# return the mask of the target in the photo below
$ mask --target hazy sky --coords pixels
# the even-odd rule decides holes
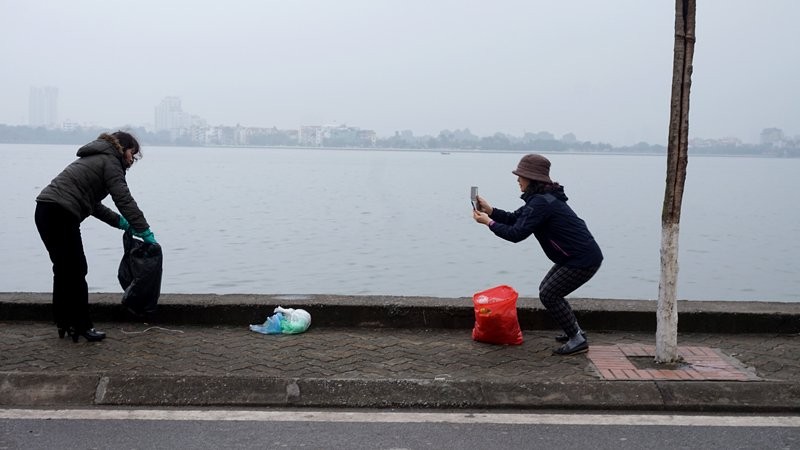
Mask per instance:
[[[59,88],[59,118],[108,127],[154,123],[154,107],[166,96],[180,96],[184,111],[203,117],[211,124],[296,128],[304,124],[347,124],[389,135],[396,130],[411,129],[418,135],[467,128],[480,135],[548,131],[559,137],[572,131],[579,139],[623,145],[639,142],[666,143],[674,36],[674,0],[514,0],[493,2],[473,0],[252,0],[167,0],[105,1],[0,0],[0,123],[27,124],[29,87],[51,85]],[[698,0],[696,47],[691,101],[690,136],[709,138],[735,136],[754,143],[763,127],[778,127],[791,136],[800,134],[800,0]]]

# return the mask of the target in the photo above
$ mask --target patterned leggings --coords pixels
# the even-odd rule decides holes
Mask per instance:
[[[541,282],[539,289],[539,299],[555,322],[560,326],[567,336],[574,336],[579,330],[577,320],[571,307],[564,297],[587,282],[598,271],[600,266],[582,269],[572,268],[556,264],[550,270]]]

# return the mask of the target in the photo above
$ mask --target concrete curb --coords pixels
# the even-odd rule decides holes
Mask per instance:
[[[35,373],[0,373],[0,406],[96,406],[197,407],[219,406],[232,407],[320,407],[385,408],[482,408],[624,410],[722,412],[798,412],[800,403],[800,385],[787,382],[685,382],[651,381],[567,383],[549,382],[517,384],[494,381],[407,379],[290,379],[259,377],[217,377],[198,375],[172,376],[120,375],[75,375],[66,380],[63,375],[47,375]]]
[[[97,389],[99,376],[95,375],[63,374],[65,373],[51,374],[10,372],[12,373],[0,373],[0,405],[15,406],[47,406],[51,405],[66,406],[85,406],[93,403]]]
[[[471,298],[453,298],[378,296],[284,295],[244,295],[164,294],[160,297],[158,314],[147,320],[154,323],[206,325],[239,325],[263,322],[276,306],[303,308],[311,314],[314,326],[331,327],[442,328],[467,329],[475,325]],[[734,333],[800,333],[800,303],[700,301],[678,301],[679,332]],[[584,328],[590,330],[608,330],[654,332],[656,327],[656,301],[650,300],[575,299],[570,301]],[[52,318],[50,293],[0,293],[0,320],[17,320],[48,321]],[[94,320],[100,322],[132,321],[120,305],[121,294],[99,293],[89,295]],[[528,330],[553,328],[551,320],[536,298],[523,298],[518,301],[518,314],[521,327]]]

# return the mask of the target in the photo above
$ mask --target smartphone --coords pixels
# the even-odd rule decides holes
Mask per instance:
[[[478,193],[478,187],[476,186],[472,186],[470,190],[470,194],[471,202],[473,209],[476,210],[478,209],[478,203],[477,199]]]

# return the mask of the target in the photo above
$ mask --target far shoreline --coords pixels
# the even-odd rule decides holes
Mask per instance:
[[[444,157],[451,153],[510,154],[519,154],[536,153],[550,155],[638,156],[667,157],[666,153],[622,151],[609,151],[605,152],[591,151],[551,151],[545,150],[471,149],[449,148],[407,148],[385,147],[318,147],[296,146],[269,146],[247,145],[197,145],[193,146],[181,145],[151,145],[143,143],[146,148],[156,148],[165,149],[174,148],[197,149],[228,149],[232,150],[243,149],[288,150],[308,151],[323,150],[336,150],[366,152],[401,152],[424,153],[441,153]],[[723,157],[777,159],[799,159],[795,157],[780,155],[753,154],[713,153],[693,153],[690,148],[690,157]],[[15,142],[0,142],[0,145],[30,145],[53,146],[74,146],[77,144],[67,143],[37,143]]]

